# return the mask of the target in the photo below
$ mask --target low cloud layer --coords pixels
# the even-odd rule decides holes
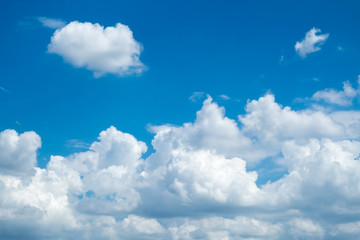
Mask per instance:
[[[319,51],[321,50],[320,46],[324,44],[327,39],[328,39],[329,35],[328,33],[324,34],[317,34],[321,32],[321,30],[316,28],[312,28],[311,30],[306,33],[305,37],[302,41],[298,42],[296,42],[295,47],[295,49],[297,53],[300,57],[305,58],[308,54]]]
[[[208,97],[196,115],[195,121],[178,126],[167,125],[151,127],[155,135],[152,141],[154,152],[145,159],[141,156],[147,151],[147,145],[133,136],[111,127],[101,132],[97,141],[93,142],[88,150],[65,156],[52,156],[45,170],[36,166],[36,152],[41,146],[40,137],[32,131],[19,134],[13,130],[6,130],[0,133],[0,236],[11,239],[60,239],[331,239],[352,239],[359,233],[360,185],[360,132],[355,126],[360,126],[360,111],[341,111],[323,112],[312,109],[296,111],[278,104],[273,95],[268,94],[258,99],[250,101],[245,106],[246,112],[236,120],[225,117],[225,109]],[[265,166],[269,171],[279,168],[285,169],[284,174],[277,179],[268,179],[263,185],[257,182]]]
[[[93,72],[95,77],[100,77],[105,74],[112,74],[120,76],[135,74],[139,74],[146,68],[139,59],[141,51],[141,45],[134,39],[133,34],[129,27],[118,22],[115,27],[104,27],[98,24],[94,24],[87,22],[83,23],[74,21],[55,31],[48,46],[48,52],[57,54],[63,57],[65,61],[78,68],[85,68]]]

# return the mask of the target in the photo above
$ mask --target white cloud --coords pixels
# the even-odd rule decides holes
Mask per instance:
[[[251,218],[240,216],[233,219],[231,219],[220,217],[203,218],[199,220],[193,220],[185,219],[184,223],[179,226],[169,227],[172,234],[172,239],[176,240],[181,239],[205,239],[209,240],[228,239],[278,239],[282,229],[280,225],[276,224],[271,224],[267,222],[261,221]]]
[[[120,132],[115,127],[112,127],[100,133],[99,142],[94,142],[90,147],[90,151],[84,152],[70,156],[68,162],[73,168],[79,172],[83,179],[84,195],[79,205],[79,210],[85,212],[102,213],[131,211],[140,203],[140,196],[134,187],[139,176],[138,169],[143,163],[141,156],[147,149],[145,143],[136,140],[132,135]],[[87,191],[93,193],[93,196],[86,196]],[[107,201],[110,197],[111,201]]]
[[[165,230],[159,223],[156,219],[150,219],[144,218],[134,215],[129,215],[128,217],[124,219],[121,223],[122,228],[127,231],[129,231],[133,233],[135,232],[147,234],[157,234],[165,232]]]
[[[308,239],[322,239],[324,234],[324,231],[320,225],[315,223],[309,219],[305,219],[295,218],[297,219],[292,219],[289,223],[291,227],[290,230],[291,235],[297,239],[300,237]]]
[[[358,157],[360,153],[360,142],[347,140],[339,141],[333,141],[329,139],[311,139],[304,143],[300,143],[295,141],[287,141],[283,144],[282,151],[283,158],[277,162],[287,167],[289,173],[278,181],[273,183],[267,183],[263,188],[272,204],[280,204],[286,208],[290,208],[295,207],[299,209],[305,209],[310,206],[319,201],[326,201],[326,209],[322,206],[318,206],[317,213],[319,215],[330,213],[335,214],[343,208],[342,203],[336,201],[337,196],[341,196],[341,199],[348,203],[347,208],[358,208],[359,195],[356,194],[360,191],[360,173],[359,175],[360,164]],[[278,195],[273,193],[278,191]]]
[[[45,17],[40,17],[36,18],[41,22],[44,27],[52,28],[53,29],[58,29],[64,27],[66,24],[66,22],[60,19],[56,19]]]
[[[41,147],[41,141],[39,136],[34,132],[27,132],[19,135],[16,131],[12,130],[6,130],[0,133],[0,174],[6,174],[18,176],[25,176],[30,175],[34,172],[34,168],[37,162],[36,158],[37,152],[36,154],[37,149]]]
[[[360,138],[360,112],[358,111],[337,111],[330,114],[331,118],[336,122],[337,122],[342,125],[347,136],[351,139],[356,139]]]
[[[333,235],[338,235],[342,233],[351,234],[360,234],[360,221],[356,221],[358,222],[354,222],[339,224],[335,227],[333,231]]]
[[[200,100],[205,96],[205,93],[203,92],[194,92],[189,98],[190,101],[195,102],[196,102]]]
[[[287,139],[296,138],[321,137],[332,137],[341,136],[343,133],[343,129],[328,116],[321,112],[305,111],[295,111],[288,107],[283,107],[275,102],[274,96],[268,94],[258,100],[249,101],[246,107],[246,114],[243,116],[239,116],[239,120],[243,125],[243,131],[247,134],[258,137],[259,141],[264,141],[270,144],[270,142],[282,141]]]
[[[313,77],[312,80],[316,82],[320,81],[319,78],[315,77]]]
[[[55,31],[48,46],[48,52],[57,54],[63,57],[65,61],[76,67],[84,67],[89,70],[94,72],[94,77],[100,77],[105,74],[114,74],[120,76],[132,74],[138,74],[144,71],[145,67],[139,59],[141,49],[141,45],[133,38],[133,34],[129,27],[118,22],[115,27],[104,27],[98,24],[94,24],[87,22],[83,23],[75,21],[68,24],[62,28]]]
[[[188,151],[181,149],[173,149],[168,159],[165,179],[168,185],[168,189],[179,195],[182,201],[186,203],[198,201],[204,203],[204,201],[214,201],[221,204],[250,205],[254,205],[259,190],[255,183],[257,178],[256,172],[246,172],[246,163],[244,160],[237,158],[228,159],[211,153],[207,151]]]
[[[239,154],[251,146],[251,140],[245,137],[241,132],[236,121],[225,117],[225,109],[212,102],[212,98],[208,97],[204,102],[202,109],[196,113],[196,119],[194,123],[186,123],[180,127],[166,125],[152,129],[157,133],[152,143],[157,152],[155,166],[164,163],[161,161],[168,161],[168,155],[175,147],[184,147],[191,150],[208,150],[220,155],[231,158],[236,156],[248,160],[244,156],[252,158],[246,154]],[[148,161],[148,165],[153,165],[152,161]]]
[[[321,30],[316,28],[312,28],[309,32],[307,32],[304,39],[300,42],[296,42],[295,47],[297,54],[303,58],[304,58],[310,53],[316,52],[320,50],[320,46],[325,43],[325,42],[329,36],[329,33],[316,35],[321,32]]]
[[[352,105],[353,101],[354,98],[359,96],[360,95],[360,91],[359,86],[356,89],[352,87],[348,80],[347,81],[343,83],[343,91],[339,91],[334,89],[327,89],[316,92],[312,97],[312,100],[319,101],[323,101],[332,104],[343,106],[347,106]],[[360,78],[359,76],[358,83],[359,84],[360,84]]]
[[[230,97],[224,94],[223,94],[219,96],[222,100],[229,100],[230,98]]]
[[[273,95],[268,94],[256,100],[248,101],[245,114],[241,115],[238,122],[225,116],[225,109],[208,98],[197,113],[195,122],[176,126],[167,125],[154,127],[155,136],[152,142],[155,152],[143,160],[147,146],[133,136],[111,127],[100,133],[98,140],[91,144],[88,150],[68,156],[52,156],[46,168],[42,169],[36,167],[36,152],[41,144],[40,136],[33,132],[19,134],[13,130],[6,130],[0,133],[0,237],[10,239],[110,239],[325,239],[331,235],[343,239],[352,239],[358,226],[360,210],[360,144],[359,140],[360,111],[321,112],[310,109],[298,111],[277,104]],[[262,185],[255,184],[265,166],[269,171],[281,167],[285,169],[285,174]]]
[[[65,145],[67,148],[74,149],[88,149],[90,145],[90,144],[87,143],[79,139],[69,139],[71,140],[67,140]]]
[[[252,144],[253,148],[252,149],[253,156],[244,156],[247,160],[256,162],[261,159],[279,154],[281,147],[284,141],[292,139],[302,140],[313,137],[317,138],[326,137],[339,138],[344,137],[344,130],[343,126],[324,113],[310,110],[296,111],[293,110],[289,107],[283,107],[275,102],[274,96],[269,94],[256,100],[249,101],[246,106],[246,114],[242,116],[239,116],[239,120],[242,124],[242,135],[254,140]]]

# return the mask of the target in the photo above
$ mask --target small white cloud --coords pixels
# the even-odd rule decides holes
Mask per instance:
[[[347,81],[343,83],[343,91],[339,91],[334,89],[327,89],[316,92],[312,97],[312,100],[319,101],[323,101],[328,103],[337,105],[342,106],[348,106],[352,104],[354,98],[360,95],[360,89],[359,87],[356,89],[352,87],[350,83]],[[360,83],[360,78],[358,81],[359,85]]]
[[[64,27],[66,24],[66,22],[60,19],[56,19],[45,17],[37,17],[38,21],[41,22],[44,27],[46,27],[54,29],[58,29]]]
[[[307,31],[305,38],[300,42],[296,42],[295,47],[297,54],[303,58],[304,58],[310,53],[316,52],[320,50],[321,50],[320,46],[325,43],[325,42],[329,36],[329,33],[316,35],[321,32],[321,30],[316,28],[312,28],[308,33]]]
[[[91,145],[81,140],[77,139],[71,139],[66,142],[66,146],[67,148],[76,149],[88,149],[90,146]]]
[[[65,61],[76,67],[84,67],[93,72],[95,77],[100,77],[105,74],[113,74],[121,76],[133,74],[139,74],[144,71],[145,67],[139,59],[141,49],[141,45],[133,38],[133,34],[129,27],[118,22],[115,27],[107,27],[105,28],[97,23],[93,24],[88,22],[83,23],[74,21],[62,28],[55,31],[48,46],[48,52],[57,54],[63,57]]]
[[[199,101],[200,100],[204,97],[205,93],[203,92],[194,92],[189,98],[190,101],[195,102]]]
[[[316,77],[313,77],[312,80],[317,82],[321,80],[320,79]]]
[[[230,100],[230,97],[224,94],[223,94],[219,96],[222,100]]]

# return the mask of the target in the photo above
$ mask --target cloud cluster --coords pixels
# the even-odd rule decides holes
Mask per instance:
[[[300,57],[304,58],[309,54],[321,50],[320,46],[323,45],[329,36],[329,33],[316,35],[321,32],[321,30],[316,28],[312,28],[311,30],[306,33],[305,37],[302,41],[298,42],[296,42],[295,47],[295,49],[297,53]]]
[[[142,46],[134,39],[133,34],[129,27],[118,22],[115,27],[104,27],[98,24],[94,24],[87,22],[83,23],[74,21],[55,31],[48,46],[48,52],[60,55],[67,62],[78,68],[83,67],[94,72],[94,77],[99,77],[105,74],[113,74],[121,76],[132,74],[139,74],[146,68],[139,59]],[[44,24],[50,22],[47,20]]]
[[[181,126],[165,125],[151,127],[155,135],[152,141],[154,152],[144,160],[143,155],[147,150],[147,145],[133,136],[111,127],[101,132],[97,140],[86,151],[64,156],[52,156],[45,170],[36,166],[36,151],[41,145],[40,137],[34,132],[17,133],[13,129],[0,132],[0,237],[11,239],[82,239],[322,239],[326,238],[341,239],[353,239],[358,233],[360,205],[360,132],[356,126],[360,126],[360,112],[355,111],[323,112],[312,109],[296,111],[276,103],[274,95],[268,94],[256,100],[248,101],[245,108],[246,112],[235,120],[225,117],[225,109],[214,102],[208,96],[193,123],[185,123]],[[269,171],[282,167],[286,171],[277,179],[269,179],[263,184],[257,183],[265,164]]]

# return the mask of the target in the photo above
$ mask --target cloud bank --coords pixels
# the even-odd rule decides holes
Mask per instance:
[[[245,107],[246,112],[236,120],[225,117],[225,110],[209,97],[205,100],[194,121],[180,126],[165,125],[151,127],[155,135],[152,141],[154,152],[144,160],[143,155],[147,150],[147,145],[133,136],[111,127],[101,132],[97,141],[93,142],[88,150],[65,156],[52,156],[46,168],[42,169],[36,166],[36,152],[41,146],[41,139],[34,131],[20,134],[13,130],[6,130],[0,133],[0,237],[8,239],[256,239],[353,239],[358,233],[360,204],[360,132],[356,126],[360,126],[360,111],[341,111],[323,112],[309,108],[299,111],[279,105],[272,94],[268,94],[256,100],[248,101]],[[286,169],[278,179],[267,179],[263,185],[258,182],[264,167],[271,171],[279,168]]]
[[[94,24],[87,22],[83,23],[74,21],[55,31],[48,46],[48,52],[57,54],[63,57],[65,61],[78,68],[85,68],[93,72],[95,77],[100,77],[105,74],[112,74],[120,76],[135,74],[139,74],[144,71],[145,67],[139,59],[141,51],[141,45],[134,39],[133,34],[129,27],[118,22],[115,27],[104,27],[98,24]]]
[[[295,50],[300,57],[305,58],[308,54],[319,51],[321,50],[320,46],[324,44],[327,39],[328,39],[329,35],[328,33],[324,34],[317,34],[321,32],[321,30],[316,28],[312,28],[311,30],[306,33],[305,37],[302,41],[298,42],[296,42],[295,46]]]

